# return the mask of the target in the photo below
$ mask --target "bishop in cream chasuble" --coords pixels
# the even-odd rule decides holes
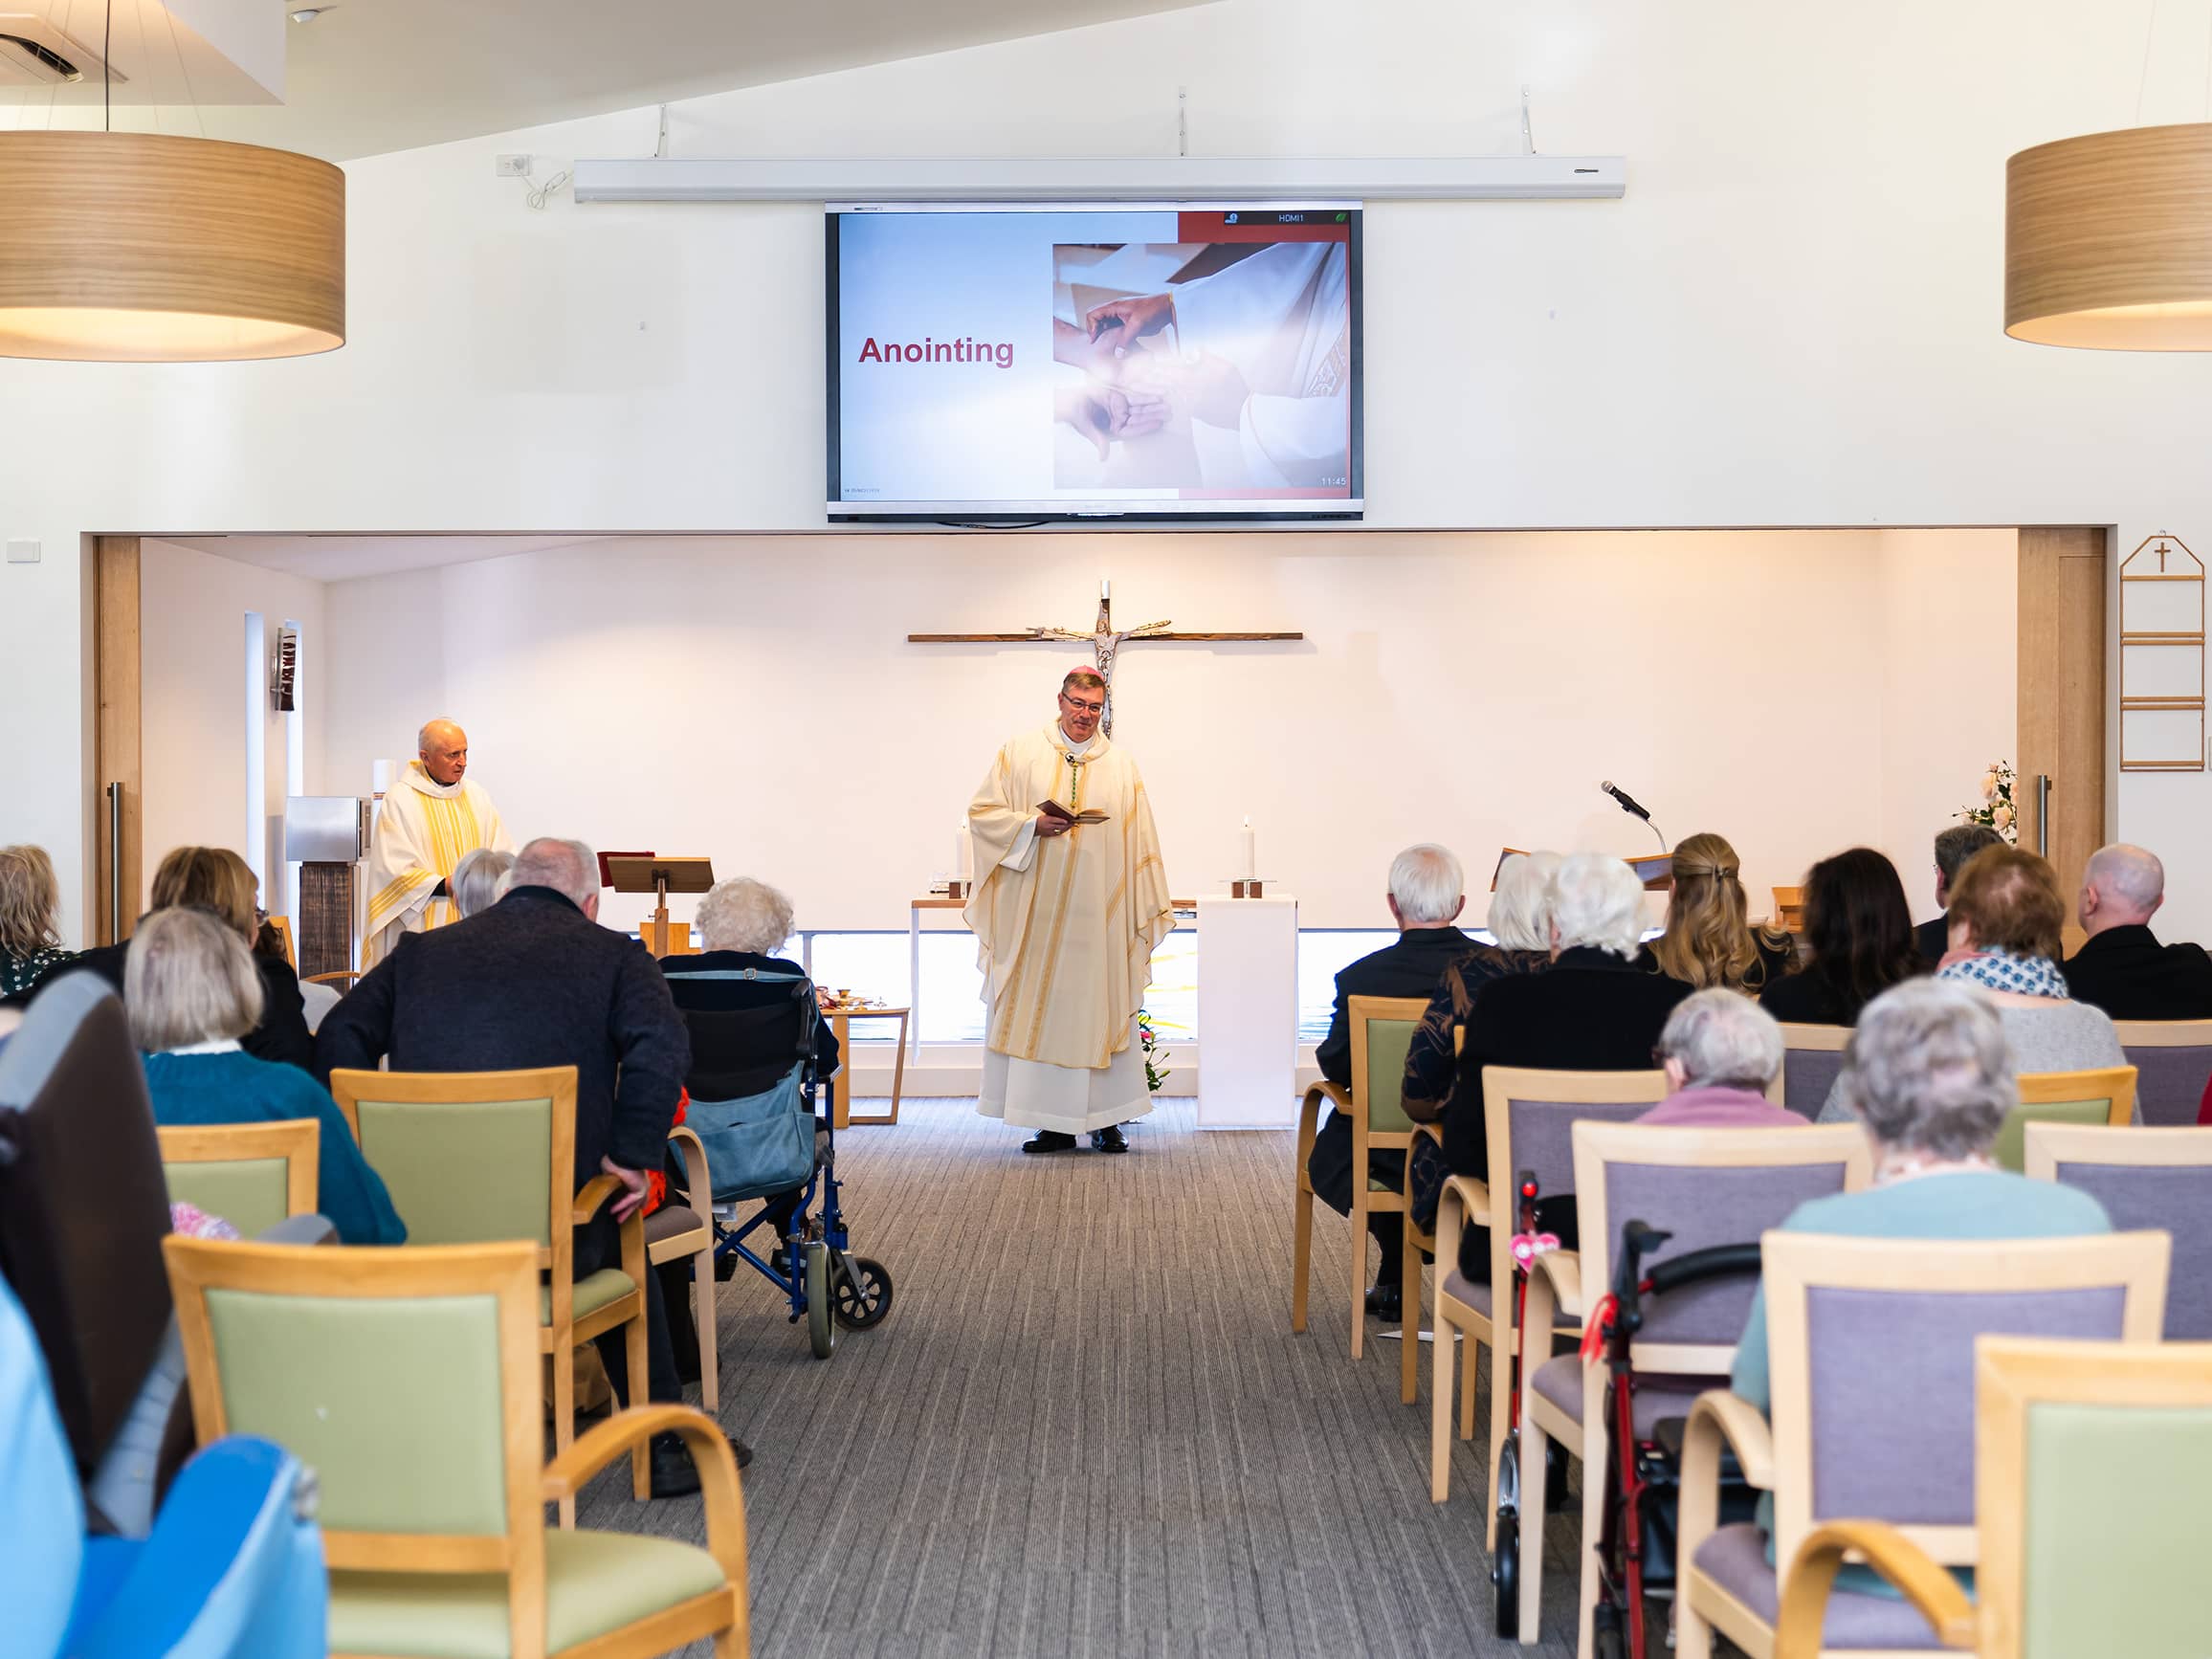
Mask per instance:
[[[977,936],[988,1011],[981,1112],[1014,1125],[1066,1135],[1103,1131],[1151,1109],[1135,1021],[1148,981],[1152,949],[1173,927],[1169,892],[1147,796],[1134,762],[1097,729],[1105,684],[1095,674],[1081,669],[1063,685],[1060,719],[1006,742],[968,809],[977,882],[963,918]],[[1048,800],[1065,810],[1068,820],[1040,808]]]
[[[401,934],[436,928],[459,918],[450,893],[450,880],[461,858],[480,846],[510,852],[515,848],[486,790],[466,779],[468,739],[450,721],[438,720],[422,729],[420,756],[384,795],[364,871],[368,896],[362,964],[365,972],[393,949]]]

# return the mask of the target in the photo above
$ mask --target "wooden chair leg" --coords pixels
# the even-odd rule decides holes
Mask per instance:
[[[1515,1523],[1519,1534],[1517,1605],[1517,1640],[1523,1647],[1537,1645],[1540,1639],[1541,1589],[1548,1479],[1547,1435],[1524,1417],[1521,1426],[1521,1454],[1519,1498]]]
[[[637,1312],[625,1325],[626,1353],[629,1375],[629,1390],[625,1405],[633,1407],[646,1405],[650,1397],[647,1348],[646,1313],[642,1294]],[[645,1500],[651,1496],[651,1458],[649,1443],[641,1441],[631,1451],[634,1499]]]
[[[1486,1547],[1495,1549],[1496,1491],[1512,1395],[1512,1346],[1515,1335],[1504,1317],[1493,1317],[1492,1329],[1489,1455],[1489,1479],[1484,1499],[1488,1513],[1486,1523]],[[1498,1309],[1502,1316],[1511,1305],[1509,1301]]]
[[[1301,1170],[1297,1182],[1294,1197],[1292,1331],[1302,1334],[1307,1328],[1313,1221],[1313,1194]]]
[[[1422,1325],[1421,1309],[1422,1276],[1418,1251],[1411,1241],[1412,1226],[1408,1212],[1399,1211],[1399,1253],[1401,1269],[1402,1317],[1401,1324],[1401,1401],[1409,1405],[1417,1400],[1417,1345]]]
[[[1478,1358],[1473,1350],[1477,1346],[1471,1330],[1468,1340],[1468,1352],[1462,1356],[1458,1373],[1459,1400],[1459,1417],[1457,1435],[1460,1440],[1471,1440],[1475,1432],[1476,1398],[1478,1375]]]
[[[1609,1454],[1608,1436],[1603,1414],[1604,1389],[1602,1384],[1585,1392],[1584,1437],[1581,1452],[1582,1463],[1582,1522],[1579,1543],[1581,1604],[1578,1625],[1578,1652],[1582,1659],[1589,1659],[1594,1652],[1594,1607],[1599,1586],[1600,1549],[1604,1516],[1605,1470],[1592,1459],[1603,1460]]]
[[[1442,1503],[1448,1500],[1449,1484],[1450,1409],[1453,1366],[1457,1358],[1454,1328],[1445,1320],[1440,1301],[1432,1321],[1434,1331],[1431,1390],[1430,1479],[1432,1503]]]
[[[572,1347],[563,1346],[551,1356],[552,1405],[556,1455],[566,1452],[573,1441],[575,1406],[574,1353]],[[558,1507],[558,1525],[563,1528],[573,1528],[575,1523],[575,1503],[573,1497],[560,1499]]]
[[[719,1413],[719,1339],[717,1332],[717,1284],[714,1274],[714,1255],[711,1246],[694,1253],[694,1318],[697,1331],[700,1362],[702,1405],[711,1416]]]
[[[1365,1278],[1367,1247],[1367,1211],[1360,1194],[1356,1194],[1351,1215],[1351,1238],[1349,1253],[1351,1287],[1351,1357],[1358,1360],[1363,1356]]]

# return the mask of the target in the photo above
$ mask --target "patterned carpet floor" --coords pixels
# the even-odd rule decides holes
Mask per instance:
[[[751,1269],[719,1288],[720,1420],[756,1452],[745,1478],[755,1654],[785,1655],[1314,1655],[1573,1654],[1575,1589],[1566,1568],[1580,1519],[1556,1515],[1550,1528],[1541,1645],[1526,1648],[1494,1637],[1477,1443],[1455,1443],[1452,1499],[1440,1507],[1427,1497],[1427,1353],[1418,1405],[1398,1403],[1396,1341],[1369,1339],[1363,1360],[1350,1360],[1345,1221],[1316,1206],[1313,1319],[1302,1336],[1289,1330],[1293,1136],[1285,1132],[1199,1132],[1189,1099],[1172,1099],[1129,1131],[1131,1154],[1024,1157],[1020,1133],[978,1117],[971,1099],[906,1100],[900,1125],[849,1130],[837,1143],[854,1250],[884,1262],[896,1285],[891,1316],[820,1361]],[[581,1524],[704,1539],[699,1500],[630,1501],[625,1464],[584,1494]]]

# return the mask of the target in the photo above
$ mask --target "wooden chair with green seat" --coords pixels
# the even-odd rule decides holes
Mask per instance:
[[[2020,1073],[2017,1079],[2021,1102],[2007,1114],[1991,1152],[2000,1168],[2021,1174],[2024,1166],[2024,1129],[2028,1122],[2052,1122],[2082,1125],[2126,1126],[2134,1121],[2137,1071],[2134,1066],[2058,1073]]]
[[[157,1129],[166,1182],[171,1201],[188,1203],[235,1226],[249,1239],[290,1216],[314,1213],[318,1199],[321,1123],[314,1118],[267,1122],[164,1127]]]
[[[457,1245],[518,1239],[531,1241],[547,1282],[541,1289],[540,1353],[550,1356],[556,1449],[564,1454],[574,1440],[573,1348],[622,1326],[633,1405],[642,1404],[647,1373],[644,1226],[637,1215],[621,1225],[621,1267],[600,1269],[578,1283],[572,1271],[573,1228],[592,1219],[621,1189],[614,1177],[602,1174],[574,1188],[576,1070],[574,1066],[504,1072],[432,1073],[336,1070],[329,1078],[332,1096],[408,1226],[410,1245]],[[632,1455],[634,1493],[641,1500],[650,1494],[650,1452],[641,1441]],[[573,1525],[573,1499],[562,1500],[561,1523]]]
[[[303,1250],[171,1236],[164,1241],[201,1445],[236,1432],[273,1440],[316,1470],[330,1585],[328,1645],[335,1655],[608,1659],[663,1653],[708,1636],[719,1659],[748,1652],[747,1559],[741,1489],[727,1440],[704,1413],[671,1405],[620,1411],[545,1465],[539,1405],[540,1252],[523,1241],[465,1246]],[[544,1527],[543,1505],[568,1503],[597,1471],[663,1431],[678,1432],[700,1471],[707,1547],[658,1537]]]
[[[2212,1583],[2202,1570],[2198,1501],[2212,1473],[2212,1343],[2132,1344],[1984,1337],[1976,1350],[1976,1590],[1970,1601],[1956,1578],[1901,1530],[1879,1522],[1841,1520],[1813,1529],[1793,1558],[1781,1596],[1775,1659],[1818,1659],[1833,1581],[1847,1555],[1862,1559],[1914,1604],[1946,1647],[1998,1659],[2038,1655],[2126,1655],[2130,1659],[2178,1659],[2212,1648]]]
[[[1350,1256],[1352,1358],[1363,1356],[1366,1280],[1367,1218],[1370,1211],[1406,1211],[1404,1190],[1373,1179],[1367,1170],[1370,1151],[1397,1149],[1403,1156],[1410,1146],[1415,1125],[1403,1112],[1401,1098],[1406,1055],[1413,1029],[1427,1008],[1426,999],[1354,996],[1347,1005],[1352,1049],[1352,1084],[1349,1090],[1326,1080],[1311,1085],[1303,1099],[1298,1126],[1294,1244],[1293,1331],[1305,1331],[1310,1279],[1313,1190],[1308,1166],[1323,1101],[1347,1116],[1353,1138]],[[1407,1401],[1414,1399],[1413,1341],[1407,1340],[1402,1360],[1402,1396]],[[1415,1271],[1402,1305],[1411,1311],[1410,1328],[1419,1329],[1419,1271]],[[1402,1222],[1400,1250],[1406,1251]]]
[[[691,1206],[670,1201],[645,1218],[644,1228],[649,1266],[655,1267],[689,1254],[694,1259],[693,1304],[698,1349],[702,1404],[710,1413],[719,1411],[719,1360],[716,1316],[715,1241],[712,1227],[698,1206],[711,1204],[711,1176],[702,1141],[694,1130],[680,1124],[672,1128],[669,1137],[682,1160]]]

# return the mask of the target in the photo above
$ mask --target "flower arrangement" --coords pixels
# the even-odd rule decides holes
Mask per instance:
[[[1148,1093],[1159,1093],[1171,1073],[1160,1062],[1168,1057],[1160,1047],[1157,1030],[1152,1017],[1148,1010],[1140,1008],[1137,1014],[1142,1057],[1144,1062]]]
[[[2015,773],[2010,762],[1999,760],[1990,763],[1981,780],[1982,802],[1978,806],[1963,807],[1955,815],[1963,822],[1990,827],[2009,845],[2017,845],[2019,831],[2013,795]]]

